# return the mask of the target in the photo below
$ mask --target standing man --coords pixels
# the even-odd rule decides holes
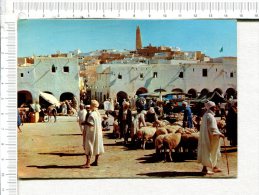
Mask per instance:
[[[120,138],[124,137],[124,141],[125,145],[127,143],[131,128],[132,122],[132,113],[129,107],[130,105],[129,103],[125,101],[123,104],[122,108],[120,108],[119,113],[118,119],[120,130]]]
[[[105,113],[108,117],[109,114],[110,107],[110,103],[109,99],[106,99],[103,104]]]
[[[21,123],[21,119],[19,111],[19,108],[17,111],[17,124],[18,132],[22,132],[21,127],[20,129]]]
[[[237,129],[238,131],[237,122],[237,102],[232,102],[232,104],[229,109],[226,118],[226,136],[230,142],[230,145],[233,146],[237,146],[238,141],[237,136]]]
[[[80,104],[80,108],[78,112],[78,120],[77,118],[80,128],[82,134],[83,132],[84,126],[83,122],[84,123],[86,116],[87,112],[84,108],[84,105],[82,104]]]
[[[183,125],[184,129],[186,126],[187,128],[191,128],[193,127],[192,116],[191,108],[189,107],[187,102],[184,101],[182,104],[184,109]]]
[[[48,116],[49,119],[48,119],[50,123],[51,114],[52,115],[54,116],[54,122],[56,122],[56,120],[57,110],[56,105],[50,105],[48,108],[48,114],[49,118]]]
[[[205,105],[205,106],[207,110],[203,116],[202,118],[202,122],[200,130],[200,135],[198,145],[198,159],[197,157],[198,162],[202,164],[203,166],[202,173],[207,174],[212,174],[218,172],[222,172],[220,171],[222,170],[217,167],[217,161],[220,156],[220,137],[224,138],[224,136],[219,130],[217,126],[217,122],[214,116],[216,107],[215,103],[211,101],[208,101]],[[212,170],[213,171],[208,171],[207,167],[211,168]]]
[[[101,120],[102,122],[101,116],[98,110],[99,105],[98,101],[94,100],[91,100],[90,110],[91,110],[89,117],[87,118],[85,131],[86,134],[85,139],[84,146],[86,157],[86,164],[82,166],[84,167],[82,168],[90,168],[90,162],[92,156],[95,156],[95,160],[91,165],[92,166],[98,166],[98,159],[100,154],[104,153],[104,149],[102,133],[102,129]]]

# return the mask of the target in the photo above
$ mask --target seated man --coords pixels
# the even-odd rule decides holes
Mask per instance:
[[[160,125],[160,121],[159,121],[156,113],[155,112],[154,107],[150,107],[150,108],[147,113],[146,116],[146,123],[150,123],[158,125]]]
[[[106,116],[103,117],[102,125],[103,131],[109,131],[110,129],[110,127],[108,119],[108,117]]]

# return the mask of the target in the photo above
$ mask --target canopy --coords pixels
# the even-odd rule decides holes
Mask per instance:
[[[166,92],[166,90],[164,89],[159,88],[159,89],[154,90],[154,92]]]
[[[160,97],[161,95],[164,96],[168,94],[167,92],[150,92],[152,93],[147,93],[139,94],[140,97]]]
[[[209,100],[215,102],[216,104],[226,102],[225,98],[216,91],[214,91],[212,95],[208,98]]]
[[[53,105],[60,106],[60,102],[55,98],[57,97],[55,97],[51,94],[46,93],[42,92],[40,92],[40,96],[45,100],[51,104]]]
[[[216,91],[215,91],[211,93],[207,93],[209,94],[203,96],[199,96],[199,97],[191,101],[194,102],[199,102],[204,103],[209,100],[215,102],[216,104],[224,102],[226,102],[226,99]]]

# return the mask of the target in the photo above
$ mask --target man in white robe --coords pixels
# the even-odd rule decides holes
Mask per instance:
[[[98,110],[99,104],[96,100],[92,100],[91,103],[90,108],[91,112],[86,122],[86,127],[85,131],[86,133],[84,146],[86,157],[86,164],[82,167],[85,168],[90,168],[90,162],[92,156],[95,156],[95,160],[91,165],[94,166],[98,166],[98,159],[100,154],[104,153],[103,137],[102,132],[102,127],[101,123],[102,121],[101,116]]]
[[[87,112],[85,108],[84,110],[84,105],[82,104],[80,104],[80,108],[78,112],[78,118],[77,118],[80,128],[81,132],[83,133],[84,126],[84,122],[86,117]]]
[[[217,126],[217,122],[214,116],[215,114],[214,112],[216,107],[214,102],[210,101],[204,104],[207,110],[203,116],[202,118],[202,122],[200,130],[200,135],[198,145],[198,162],[202,164],[203,166],[202,172],[205,174],[212,174],[217,172],[221,172],[221,171],[217,166],[217,161],[220,156],[220,137],[224,137],[224,136],[219,130]],[[208,171],[207,167],[211,168],[212,170],[213,171]]]

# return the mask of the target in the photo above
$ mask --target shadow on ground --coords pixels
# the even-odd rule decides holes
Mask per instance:
[[[62,157],[65,156],[83,156],[86,154],[84,153],[39,153],[37,154],[44,155],[54,155]]]
[[[103,135],[104,138],[112,139],[116,139],[116,138],[113,132],[104,132]]]
[[[50,136],[82,136],[82,134],[53,134]]]
[[[144,155],[143,157],[136,159],[140,163],[157,163],[163,161],[169,163],[170,163],[169,158],[168,151],[166,154],[166,161],[164,161],[165,158],[164,153],[157,154],[155,153],[147,155]],[[196,160],[196,158],[195,154],[193,154],[181,152],[182,153],[174,153],[176,154],[172,153],[173,163],[177,163],[181,162],[190,161]]]
[[[27,167],[42,169],[80,169],[84,168],[82,166],[84,165],[66,165],[68,166],[60,165],[45,165],[41,166],[35,165],[28,165]]]
[[[166,177],[179,177],[183,176],[181,177],[190,176],[203,176],[205,175],[201,172],[185,172],[171,171],[173,172],[169,171],[165,171],[163,172],[153,172],[138,174],[136,174],[142,176],[157,177],[161,178]]]

